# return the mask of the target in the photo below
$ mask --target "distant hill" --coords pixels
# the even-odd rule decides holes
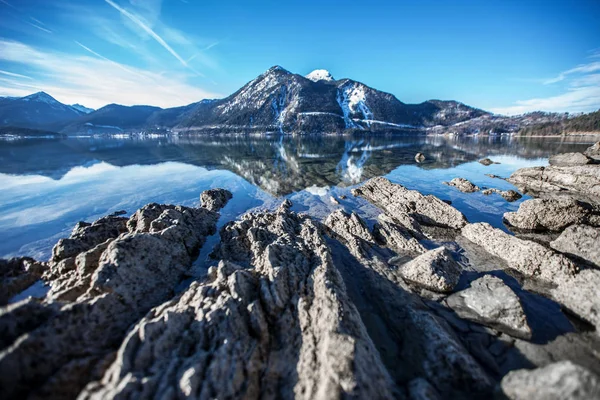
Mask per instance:
[[[68,105],[63,104],[44,92],[40,92],[21,98],[0,98],[0,126],[7,126],[20,127],[34,129],[45,129],[56,130],[55,128],[74,120],[83,115],[84,113]]]
[[[519,135],[529,136],[542,135],[555,135],[569,133],[600,133],[600,110],[587,114],[580,115],[575,117],[564,119],[560,121],[549,122],[527,126],[519,130]]]
[[[9,137],[24,138],[22,137],[31,138],[61,138],[66,136],[56,132],[45,130],[30,129],[26,128],[16,127],[0,127],[0,137]]]

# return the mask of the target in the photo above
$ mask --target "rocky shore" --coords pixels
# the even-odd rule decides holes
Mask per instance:
[[[78,223],[69,237],[57,242],[47,263],[27,258],[0,260],[0,398],[110,399],[125,398],[442,399],[500,398],[517,399],[600,399],[600,191],[600,143],[583,154],[554,156],[550,166],[518,170],[509,179],[521,192],[536,197],[523,202],[517,212],[504,214],[504,222],[513,235],[485,223],[473,223],[450,204],[378,177],[356,187],[351,194],[381,211],[376,221],[368,221],[342,205],[322,222],[292,210],[288,199],[275,210],[249,213],[222,226],[219,243],[210,254],[213,264],[200,278],[192,273],[193,263],[208,237],[215,234],[220,211],[232,194],[219,188],[201,193],[199,207],[148,204],[129,217],[110,215],[92,223]],[[43,285],[48,291],[40,298],[12,299],[32,285]],[[468,192],[481,190],[458,178],[451,185]]]

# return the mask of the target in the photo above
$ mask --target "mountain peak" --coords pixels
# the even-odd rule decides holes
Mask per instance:
[[[305,76],[306,78],[315,82],[323,80],[326,81],[332,81],[336,80],[334,78],[328,70],[322,69],[317,69]]]
[[[290,72],[282,67],[278,65],[275,65],[268,70],[267,73],[281,73],[290,74]]]

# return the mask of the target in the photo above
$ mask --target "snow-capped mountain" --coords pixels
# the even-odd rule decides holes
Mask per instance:
[[[80,104],[72,104],[71,107],[86,114],[88,114],[96,110],[86,107]]]
[[[83,113],[73,108],[58,101],[51,96],[44,92],[39,92],[28,96],[19,98],[0,98],[0,126],[10,126],[34,129],[54,129],[64,123],[80,117]]]

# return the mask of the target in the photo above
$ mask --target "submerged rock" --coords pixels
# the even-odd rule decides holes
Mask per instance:
[[[230,191],[223,189],[211,189],[201,193],[200,198],[201,207],[205,208],[211,211],[217,211],[224,207],[232,197],[232,193]]]
[[[446,185],[455,187],[462,192],[467,193],[472,193],[480,190],[480,188],[472,183],[466,179],[462,178],[454,178],[449,182],[444,182],[442,183]]]
[[[447,204],[436,197],[431,195],[424,196],[417,191],[408,189],[401,185],[392,183],[384,177],[378,177],[367,181],[364,185],[359,188],[352,190],[353,195],[362,197],[376,206],[382,209],[387,214],[395,220],[399,220],[404,219],[407,214],[417,220],[420,224],[437,226],[454,229],[459,229],[467,224],[465,216],[453,207]]]
[[[562,361],[532,370],[519,370],[510,372],[502,379],[501,386],[502,391],[510,400],[587,400],[600,398],[600,379],[587,369],[569,361]]]
[[[28,397],[74,398],[90,380],[99,379],[131,325],[137,322],[147,311],[172,297],[176,287],[186,275],[206,238],[216,232],[217,213],[205,209],[149,204],[136,212],[129,220],[111,217],[101,219],[92,224],[78,224],[69,242],[62,241],[55,247],[54,256],[43,276],[51,288],[44,300],[19,302],[1,314],[0,329],[4,324],[21,327],[16,335],[14,342],[0,351],[0,385],[3,389],[3,396],[10,398]]]
[[[518,297],[501,279],[490,275],[486,275],[470,283],[471,287],[451,295],[445,300],[449,307],[455,311],[461,317],[497,329],[510,335],[526,339],[531,339],[532,332],[527,322],[524,310]]]
[[[574,225],[565,229],[557,239],[550,243],[551,247],[558,251],[576,256],[600,267],[600,228],[583,225]]]
[[[514,190],[507,190],[505,191],[493,188],[489,188],[482,191],[482,194],[486,195],[490,195],[494,193],[497,193],[507,201],[509,202],[513,202],[518,200],[522,198],[521,194]]]
[[[583,165],[590,164],[594,161],[582,153],[574,152],[576,153],[568,153],[556,154],[549,157],[549,164],[553,166],[566,166]]]
[[[540,231],[560,231],[569,226],[575,224],[583,224],[600,225],[600,207],[570,198],[554,198],[550,199],[533,199],[523,202],[519,207],[518,212],[509,212],[504,214],[504,221],[510,226],[521,230]]]
[[[443,247],[429,251],[417,257],[411,261],[399,267],[399,272],[403,278],[433,291],[443,293],[452,291],[458,282],[461,274],[461,268],[453,258],[451,253]]]

